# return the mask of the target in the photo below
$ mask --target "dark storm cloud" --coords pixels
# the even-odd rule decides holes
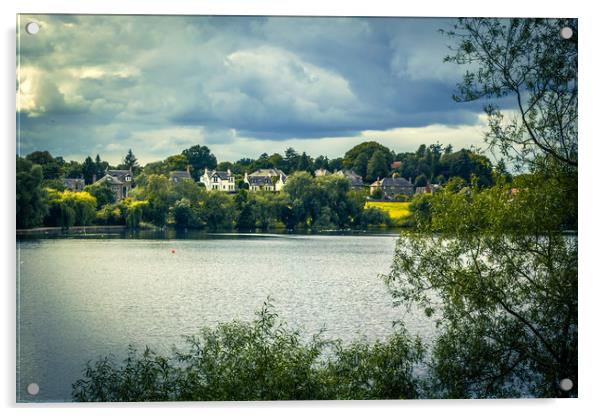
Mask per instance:
[[[449,27],[454,21],[446,19],[222,17],[94,16],[40,16],[22,16],[20,27],[32,19],[40,22],[42,29],[37,36],[22,34],[20,38],[19,101],[20,107],[20,144],[22,152],[45,148],[57,154],[82,155],[99,151],[116,159],[124,149],[137,145],[142,159],[161,158],[181,150],[181,146],[194,143],[225,144],[238,147],[242,156],[249,141],[329,138],[358,136],[364,130],[382,131],[399,128],[417,128],[440,124],[449,126],[474,125],[483,104],[457,104],[451,98],[455,84],[461,77],[462,69],[442,62],[448,41],[437,29]]]

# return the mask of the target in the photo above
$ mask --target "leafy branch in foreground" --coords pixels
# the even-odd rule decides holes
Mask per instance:
[[[461,398],[472,397],[560,397],[577,396],[577,236],[565,234],[561,231],[576,224],[570,213],[576,214],[576,188],[567,188],[573,181],[549,177],[545,180],[535,175],[524,177],[517,193],[512,193],[507,185],[478,191],[473,189],[456,192],[449,188],[431,198],[429,209],[430,220],[417,221],[417,231],[404,233],[398,241],[392,268],[385,280],[396,303],[406,306],[417,305],[429,316],[436,316],[441,332],[434,344],[430,361],[430,394],[441,397]],[[560,391],[559,381],[569,377],[576,386],[569,392]]]
[[[423,357],[423,347],[418,341],[410,340],[402,328],[385,341],[372,344],[356,343],[345,345],[341,342],[324,340],[320,332],[304,343],[298,331],[289,329],[278,317],[268,299],[252,322],[234,322],[218,324],[215,329],[205,328],[197,335],[186,338],[186,347],[168,356],[160,355],[147,347],[141,354],[130,346],[127,358],[119,365],[113,356],[106,357],[94,363],[88,363],[83,378],[73,384],[72,398],[77,401],[160,401],[183,400],[189,401],[234,400],[376,399],[416,398],[418,394],[418,382],[414,375],[414,367]]]
[[[502,19],[480,18],[463,18],[447,33],[456,43],[446,61],[468,66],[462,82],[458,86],[457,101],[472,101],[484,98],[512,97],[517,108],[514,116],[505,116],[499,105],[489,104],[484,108],[489,117],[490,131],[485,138],[491,145],[520,163],[532,161],[534,156],[543,154],[548,155],[570,166],[577,167],[578,89],[578,34],[577,19],[526,19],[522,18]],[[560,30],[568,26],[574,31],[571,39],[563,39],[560,35]]]

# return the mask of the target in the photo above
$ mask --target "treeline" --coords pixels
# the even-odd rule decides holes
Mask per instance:
[[[168,225],[183,228],[251,230],[277,228],[295,229],[299,228],[340,229],[392,224],[387,214],[374,207],[363,210],[367,191],[351,190],[347,180],[333,176],[314,177],[315,169],[352,169],[367,181],[392,175],[398,175],[414,180],[416,186],[423,186],[429,183],[445,183],[454,177],[482,186],[491,186],[497,177],[509,176],[502,163],[494,169],[486,157],[465,149],[453,153],[450,145],[443,150],[442,145],[421,146],[416,152],[396,154],[387,148],[375,142],[366,142],[352,148],[341,158],[329,160],[325,155],[313,158],[304,153],[299,154],[292,148],[287,149],[284,156],[275,153],[270,156],[263,154],[257,159],[242,159],[234,163],[218,161],[207,146],[193,146],[162,161],[149,163],[141,167],[131,149],[125,156],[121,164],[112,166],[98,155],[93,159],[89,156],[81,163],[52,156],[48,151],[36,151],[23,158],[17,156],[17,227],[56,226],[67,228],[74,225],[126,225],[133,228],[146,224],[162,227]],[[205,168],[231,169],[236,177],[238,188],[246,188],[243,179],[244,173],[264,168],[278,168],[290,175],[283,193],[249,193],[241,189],[235,196],[207,191],[197,181]],[[134,177],[134,187],[129,198],[118,202],[109,186],[92,183],[105,175],[106,169],[131,169]],[[83,178],[86,185],[84,192],[65,192],[63,178]],[[170,172],[189,170],[194,180],[174,184],[169,179]]]
[[[252,192],[242,189],[233,195],[217,191],[207,191],[197,183],[187,180],[174,183],[163,175],[151,174],[145,181],[145,185],[136,187],[129,198],[116,202],[112,191],[105,185],[87,185],[82,192],[57,191],[51,188],[41,188],[42,180],[41,167],[20,158],[19,163],[17,209],[17,228],[25,228],[43,225],[67,228],[76,225],[124,225],[135,229],[146,224],[161,227],[168,225],[178,228],[191,228],[211,230],[228,230],[251,231],[256,229],[265,230],[277,228],[288,229],[334,229],[363,228],[391,224],[387,214],[375,208],[364,209],[366,191],[353,190],[347,180],[338,176],[312,177],[308,172],[297,172],[289,176],[283,192]]]
[[[161,161],[151,162],[141,167],[131,149],[124,157],[121,164],[111,165],[97,154],[95,158],[87,156],[83,162],[73,161],[66,161],[61,157],[54,157],[47,151],[34,151],[24,158],[34,164],[41,166],[44,184],[55,189],[62,190],[61,178],[83,178],[86,184],[91,184],[95,178],[100,179],[107,169],[131,169],[138,182],[144,182],[144,178],[154,174],[168,175],[171,171],[189,171],[197,182],[205,169],[231,170],[240,181],[246,172],[250,173],[256,170],[274,168],[282,170],[287,175],[297,171],[305,171],[312,174],[319,169],[324,169],[334,172],[341,169],[354,170],[367,183],[395,174],[413,181],[442,184],[452,177],[460,177],[469,182],[474,174],[482,185],[488,186],[492,184],[492,175],[494,171],[503,171],[507,173],[503,162],[494,167],[489,159],[476,151],[465,149],[454,151],[451,145],[444,147],[440,144],[422,145],[414,152],[397,153],[373,140],[354,146],[341,157],[330,159],[323,155],[312,157],[304,152],[300,154],[293,148],[288,148],[284,153],[262,154],[256,159],[243,158],[235,162],[219,161],[207,146],[196,145],[184,150],[180,154],[172,155]]]

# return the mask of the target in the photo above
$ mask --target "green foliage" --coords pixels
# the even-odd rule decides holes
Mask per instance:
[[[386,153],[381,150],[378,150],[373,153],[369,160],[367,164],[365,178],[366,176],[367,181],[371,182],[379,178],[383,178],[388,176],[389,170],[389,166],[390,162],[387,161],[391,159],[390,152]]]
[[[363,228],[367,228],[373,226],[390,225],[390,218],[388,214],[384,211],[376,207],[367,207],[362,213],[360,219],[360,223]]]
[[[58,179],[62,173],[61,164],[57,159],[53,158],[51,154],[47,151],[34,151],[26,156],[26,159],[32,163],[41,166],[43,171],[43,178],[46,180]]]
[[[577,154],[578,28],[577,19],[533,19],[515,18],[509,19],[469,18],[460,20],[448,35],[457,42],[447,61],[468,66],[463,82],[458,85],[458,93],[454,98],[459,101],[470,101],[486,98],[514,97],[519,116],[504,117],[498,106],[491,104],[486,106],[490,130],[486,137],[490,145],[496,147],[504,156],[523,164],[532,162],[537,155],[545,154],[573,167],[577,167]],[[573,30],[573,36],[567,40],[559,36],[559,30],[567,26]]]
[[[427,224],[430,224],[431,218],[431,209],[432,195],[424,193],[426,194],[415,194],[410,203],[410,220],[411,225],[420,225],[421,227]]]
[[[115,202],[115,194],[105,181],[104,183],[98,184],[88,185],[84,187],[84,191],[87,192],[96,198],[97,204],[97,208],[100,208],[107,204],[111,204]]]
[[[375,200],[382,200],[384,197],[384,193],[381,187],[375,188],[371,195],[371,198]]]
[[[187,157],[181,153],[177,155],[173,155],[166,158],[164,163],[166,166],[167,172],[176,171],[186,171],[189,165],[189,161]]]
[[[279,319],[268,299],[253,321],[222,323],[213,329],[203,328],[198,335],[186,337],[186,348],[176,349],[171,356],[160,355],[147,347],[141,354],[130,346],[127,357],[120,366],[112,355],[87,366],[82,377],[73,384],[72,398],[78,401],[169,401],[173,400],[196,401],[224,400],[233,401],[259,400],[408,399],[418,397],[418,384],[414,372],[416,363],[422,358],[423,348],[420,343],[409,339],[405,331],[400,330],[385,341],[369,345],[357,342],[347,346],[340,342],[323,340],[321,332],[305,341],[299,332],[291,329]]]
[[[75,192],[65,191],[61,192],[48,188],[46,191],[48,196],[47,199],[49,206],[49,210],[43,222],[47,225],[68,228],[72,226],[84,226],[91,225],[96,218],[96,209],[97,203],[96,198],[87,192]]]
[[[137,229],[142,221],[145,215],[145,211],[148,210],[148,201],[132,201],[127,199],[123,201],[126,205],[126,225],[131,229]]]
[[[137,172],[139,169],[139,165],[137,159],[134,154],[133,155],[132,149],[129,149],[127,153],[124,157],[122,165],[119,166],[120,169],[129,170],[133,172]]]
[[[174,203],[176,197],[173,191],[173,184],[166,176],[151,174],[148,178],[145,186],[139,195],[139,199],[148,201],[148,205],[145,211],[146,216],[145,219],[157,226],[162,227],[166,225],[170,206]]]
[[[426,176],[427,175],[421,174],[417,176],[414,183],[415,187],[423,187],[427,185],[428,184],[428,180]]]
[[[195,145],[185,150],[181,153],[187,158],[192,168],[191,173],[196,182],[199,179],[201,170],[206,169],[215,169],[217,165],[217,161],[216,157],[212,154],[209,148],[205,146]]]
[[[417,221],[417,231],[404,233],[397,244],[392,270],[385,280],[396,302],[407,306],[418,305],[428,315],[435,314],[442,333],[435,343],[432,359],[432,392],[443,397],[518,397],[529,395],[540,397],[557,397],[577,394],[577,387],[567,393],[560,390],[557,383],[567,377],[577,384],[577,236],[565,236],[561,231],[575,221],[571,213],[576,213],[576,185],[572,189],[564,176],[554,177],[547,173],[544,181],[538,173],[525,178],[517,194],[510,194],[508,186],[499,186],[479,191],[455,192],[449,187],[431,197],[429,205],[430,221]]]
[[[103,205],[96,213],[96,223],[102,225],[124,225],[126,222],[125,214],[127,208],[121,203],[112,203]]]
[[[96,175],[98,174],[97,170],[97,166],[90,156],[87,156],[84,161],[81,168],[82,174],[86,184],[92,184],[96,176],[96,180],[101,179]],[[104,176],[104,172],[103,172],[101,177]]]
[[[228,195],[222,192],[216,190],[206,192],[203,199],[200,203],[200,219],[205,226],[212,231],[217,230],[227,230],[233,228],[235,216],[234,203],[233,199]]]
[[[368,173],[368,163],[377,151],[380,154],[374,162],[375,166],[373,167],[374,171],[377,175],[386,171],[381,177],[388,176],[389,168],[390,163],[393,161],[394,155],[388,148],[374,141],[364,142],[355,146],[345,153],[343,163],[347,168],[351,168],[357,173],[365,179]],[[385,162],[384,165],[380,159],[380,158],[384,156]]]
[[[17,156],[16,163],[16,224],[17,228],[29,228],[41,225],[48,210],[48,205],[42,185],[43,177],[43,171],[41,166],[33,164],[29,161]]]
[[[181,198],[183,199],[178,200],[171,209],[175,227],[178,228],[188,228],[190,227],[195,228],[199,226],[198,203],[195,207],[191,202],[191,201],[185,198]]]

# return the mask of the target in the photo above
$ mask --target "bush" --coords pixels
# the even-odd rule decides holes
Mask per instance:
[[[404,331],[400,330],[386,341],[371,345],[356,343],[346,346],[339,341],[325,341],[320,333],[304,342],[298,331],[291,329],[279,319],[268,299],[252,322],[235,321],[217,325],[215,329],[204,328],[198,335],[186,337],[186,348],[174,351],[170,356],[160,355],[148,347],[141,353],[131,346],[122,365],[117,364],[114,356],[108,356],[92,364],[88,363],[82,378],[73,383],[72,397],[77,401],[162,401],[181,400],[190,401],[235,400],[382,399],[416,398],[418,393],[418,383],[413,374],[415,365],[423,358],[423,347],[419,342],[410,340]]]
[[[384,211],[376,207],[368,207],[362,212],[360,220],[361,225],[364,229],[370,226],[389,225],[390,223],[390,218],[388,214]]]

